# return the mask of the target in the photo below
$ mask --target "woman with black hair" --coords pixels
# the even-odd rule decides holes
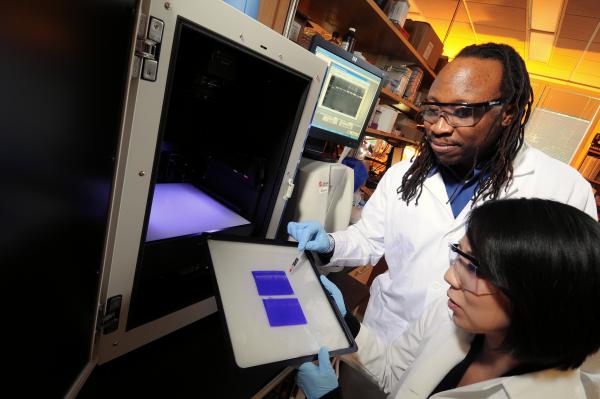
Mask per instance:
[[[361,366],[391,398],[600,398],[600,387],[594,378],[579,369],[584,360],[600,349],[600,224],[578,209],[555,201],[536,199],[511,199],[488,202],[472,211],[467,223],[466,235],[457,243],[449,243],[449,267],[444,277],[449,286],[446,299],[435,302],[403,335],[387,344],[371,330],[346,316],[359,348],[357,356]],[[311,398],[335,394],[335,375],[325,367],[306,363],[299,368],[298,383]],[[327,284],[340,308],[345,308],[338,289]]]

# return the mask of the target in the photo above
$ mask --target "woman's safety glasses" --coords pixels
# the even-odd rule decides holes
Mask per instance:
[[[451,127],[471,127],[477,124],[488,111],[493,107],[501,105],[505,103],[505,99],[496,99],[491,101],[476,103],[454,103],[432,102],[424,102],[420,103],[421,111],[420,116],[424,121],[434,125],[442,116]]]
[[[477,270],[479,263],[477,259],[461,250],[458,243],[451,243],[449,246],[449,255],[450,265],[456,277],[459,281],[461,288],[471,292],[477,295],[486,295],[491,293],[485,284],[478,284],[482,281],[477,275]]]

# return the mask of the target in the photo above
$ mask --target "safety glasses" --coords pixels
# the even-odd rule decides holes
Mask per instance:
[[[458,243],[451,243],[449,246],[449,256],[450,266],[460,283],[460,287],[477,295],[487,295],[491,293],[485,284],[480,284],[481,280],[477,274],[479,263],[477,259],[461,250]]]
[[[423,121],[434,125],[442,116],[451,127],[470,127],[476,125],[491,108],[505,104],[505,99],[496,99],[494,100],[477,103],[448,103],[427,101],[419,104],[421,108],[420,117]]]

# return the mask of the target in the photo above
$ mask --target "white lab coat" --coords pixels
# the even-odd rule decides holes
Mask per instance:
[[[335,240],[335,249],[329,266],[355,266],[376,263],[385,252],[388,270],[373,281],[370,292],[370,299],[363,322],[388,341],[398,336],[408,327],[409,323],[418,319],[427,305],[445,294],[448,287],[442,278],[448,266],[448,243],[460,241],[465,232],[465,220],[471,209],[469,203],[455,219],[440,172],[425,180],[423,190],[417,206],[413,200],[408,206],[397,192],[404,174],[411,165],[407,162],[401,162],[390,168],[383,177],[374,193],[363,209],[360,221],[343,231],[331,233]],[[524,144],[514,163],[513,183],[501,194],[502,198],[536,197],[555,200],[575,206],[596,218],[596,207],[590,184],[574,169]]]
[[[393,399],[418,398],[426,398],[453,367],[464,359],[469,350],[473,336],[456,327],[444,299],[439,299],[428,308],[417,322],[412,324],[406,332],[388,344],[381,339],[366,326],[362,326],[356,340],[358,347],[357,357],[364,372],[375,380],[384,391]],[[593,382],[593,377],[579,369],[564,371],[549,369],[520,375],[497,378],[437,393],[431,398],[512,399],[588,399],[600,397],[600,388]]]

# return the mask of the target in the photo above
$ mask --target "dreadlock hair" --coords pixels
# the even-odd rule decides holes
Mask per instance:
[[[461,50],[456,57],[470,57],[482,59],[491,59],[499,61],[504,66],[500,88],[502,98],[506,99],[506,106],[515,114],[512,121],[499,136],[497,143],[498,148],[494,153],[490,161],[482,168],[479,179],[479,186],[474,196],[473,203],[480,197],[494,199],[498,198],[502,187],[512,179],[513,171],[512,163],[524,141],[524,128],[530,116],[533,99],[533,93],[524,61],[516,51],[508,45],[495,43],[488,43],[476,45],[470,45]],[[422,192],[422,185],[436,162],[435,156],[424,136],[419,146],[419,154],[403,177],[401,185],[396,191],[408,205],[413,198],[416,205]]]

